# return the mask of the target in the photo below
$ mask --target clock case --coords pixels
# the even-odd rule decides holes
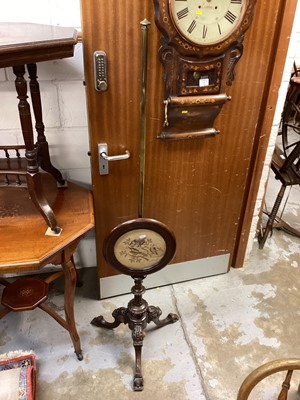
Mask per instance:
[[[158,137],[162,140],[176,140],[194,138],[203,138],[217,135],[219,131],[213,127],[216,118],[220,112],[222,107],[231,98],[225,94],[225,85],[231,86],[235,76],[235,67],[243,53],[243,44],[244,34],[252,22],[256,0],[245,0],[245,9],[241,19],[230,34],[217,43],[204,45],[197,45],[181,35],[176,29],[170,11],[170,0],[154,0],[156,25],[162,34],[159,57],[164,69],[164,82],[165,86],[163,111],[164,115],[164,122],[162,130]]]

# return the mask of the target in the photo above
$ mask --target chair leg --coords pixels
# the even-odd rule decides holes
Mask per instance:
[[[286,189],[286,185],[282,185],[276,199],[270,215],[267,224],[263,233],[261,237],[260,235],[258,239],[259,243],[259,249],[263,249],[264,246],[270,232],[272,231],[274,222],[280,206],[282,200]]]

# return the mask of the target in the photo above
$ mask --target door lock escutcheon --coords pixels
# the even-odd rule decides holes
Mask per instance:
[[[108,147],[106,143],[100,143],[102,144],[98,144],[99,168],[100,175],[108,175],[109,171],[108,162],[111,161],[115,161],[124,160],[130,158],[130,152],[126,149],[125,154],[119,155],[109,156],[108,153]]]

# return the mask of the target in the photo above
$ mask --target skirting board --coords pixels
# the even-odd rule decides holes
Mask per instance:
[[[175,264],[169,265],[157,272],[151,275],[148,275],[144,284],[147,289],[153,288],[206,277],[227,273],[229,269],[229,263],[230,253],[222,255]],[[102,299],[128,293],[130,292],[133,282],[131,277],[124,275],[116,275],[110,277],[100,278],[100,298]]]

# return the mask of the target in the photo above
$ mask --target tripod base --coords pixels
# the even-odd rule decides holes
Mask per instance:
[[[128,325],[132,332],[133,345],[135,350],[135,371],[133,383],[133,387],[134,391],[142,391],[144,387],[141,365],[141,352],[145,335],[144,331],[146,327],[150,322],[154,322],[159,329],[164,326],[175,322],[179,319],[177,315],[171,313],[164,319],[160,319],[162,312],[160,308],[155,306],[148,306],[148,304],[142,297],[145,291],[144,287],[142,284],[144,278],[134,278],[135,284],[132,289],[132,293],[134,294],[134,298],[128,304],[127,308],[121,307],[114,310],[112,314],[114,321],[112,322],[107,322],[103,316],[95,317],[91,322],[93,325],[107,329],[114,329],[123,323]]]

